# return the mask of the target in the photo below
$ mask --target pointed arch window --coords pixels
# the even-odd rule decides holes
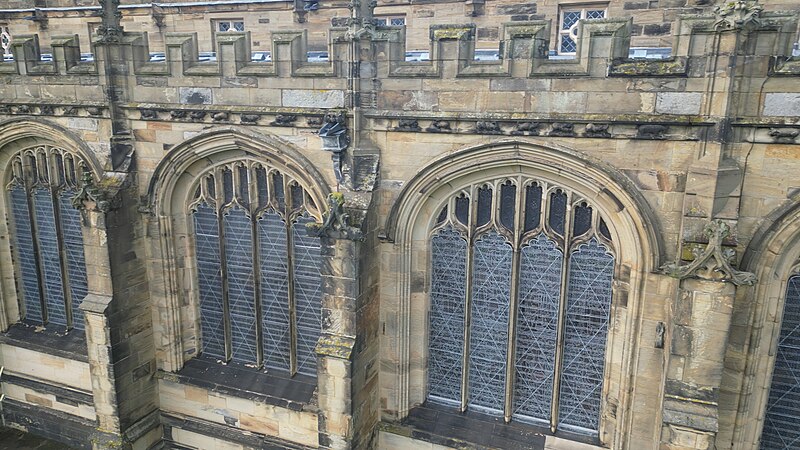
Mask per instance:
[[[609,228],[589,202],[573,191],[539,180],[516,176],[468,186],[453,195],[442,208],[431,231],[431,282],[430,286],[428,400],[501,417],[508,421],[528,422],[584,434],[598,434],[615,258]]]
[[[319,209],[307,190],[289,175],[258,162],[246,160],[213,167],[200,177],[189,208],[194,224],[201,338],[200,353],[221,360],[316,376],[316,359],[314,351],[321,329],[321,304],[320,245],[319,238],[308,236],[305,225],[319,220]]]
[[[774,367],[761,440],[761,448],[765,450],[792,449],[800,447],[800,432],[796,425],[800,419],[800,369],[800,264],[792,271],[793,275],[788,278],[780,336],[778,340]]]
[[[87,277],[80,212],[74,208],[71,201],[77,191],[87,164],[82,158],[61,148],[49,146],[42,146],[21,151],[11,158],[11,179],[7,185],[7,201],[10,206],[14,249],[13,255],[22,318],[31,323],[80,330],[84,328],[83,313],[77,308],[88,292]]]

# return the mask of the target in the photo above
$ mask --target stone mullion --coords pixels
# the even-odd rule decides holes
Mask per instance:
[[[43,324],[47,324],[48,318],[47,307],[45,297],[44,278],[45,280],[41,259],[41,253],[39,249],[38,232],[38,228],[35,216],[33,193],[34,187],[23,182],[26,195],[31,232],[31,238],[34,256],[38,275],[37,280],[39,291],[39,297],[42,313],[40,318]]]
[[[255,213],[251,211],[251,226],[253,265],[254,287],[254,300],[256,320],[257,359],[256,363],[259,367],[264,363],[263,344],[263,326],[262,321],[263,311],[261,295],[260,260],[259,241],[257,223],[257,217]],[[251,207],[251,210],[256,209]],[[251,201],[251,205],[254,203]]]
[[[292,227],[292,219],[287,212],[287,216],[285,221],[286,225],[287,253],[287,284],[289,321],[290,341],[290,373],[293,377],[297,372],[298,361],[297,352],[297,320],[295,296],[294,251],[295,251]],[[285,194],[288,191],[284,190]]]
[[[513,413],[514,373],[514,365],[517,334],[516,330],[519,302],[519,290],[521,258],[521,239],[524,232],[524,204],[525,190],[521,179],[517,179],[517,184],[515,204],[513,251],[511,273],[511,283],[508,328],[508,335],[505,382],[504,419],[506,423],[511,421]]]
[[[473,282],[474,253],[473,248],[475,239],[475,235],[477,208],[478,201],[477,196],[477,189],[473,188],[470,193],[470,211],[468,219],[466,267],[466,276],[467,274],[465,293],[464,328],[464,337],[462,355],[462,370],[461,393],[461,400],[460,411],[465,413],[469,400],[468,396],[469,380],[469,359],[471,328],[471,301]]]
[[[567,300],[568,276],[570,253],[570,245],[572,226],[572,209],[570,196],[567,193],[567,200],[564,231],[564,240],[563,247],[564,255],[562,259],[561,276],[561,280],[558,315],[556,348],[556,352],[554,364],[553,383],[553,388],[551,400],[551,411],[550,426],[551,432],[555,433],[558,424],[559,406],[559,396],[561,385],[560,378],[562,370],[564,349],[565,327]],[[547,216],[542,216],[543,223],[547,220]]]
[[[220,266],[222,283],[223,317],[225,358],[228,362],[232,357],[232,344],[228,286],[227,265],[224,226],[224,203],[225,199],[224,178],[224,174],[220,173],[215,177],[217,196],[217,224],[219,237],[218,242],[220,258]]]
[[[69,282],[68,264],[65,245],[61,218],[60,203],[61,200],[58,194],[58,188],[52,186],[50,190],[53,201],[54,221],[59,249],[60,270],[62,278],[62,285],[63,301],[65,309],[67,328],[71,329],[73,325],[72,302],[72,298]]]

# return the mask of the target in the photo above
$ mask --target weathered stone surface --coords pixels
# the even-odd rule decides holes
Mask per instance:
[[[767,93],[765,97],[764,108],[763,114],[766,116],[787,116],[796,117],[800,116],[800,93]]]
[[[339,108],[344,106],[344,92],[335,90],[293,90],[289,89],[282,92],[282,105],[285,107],[325,108]]]
[[[213,104],[213,99],[212,90],[208,88],[183,87],[179,89],[180,104],[185,104],[198,105],[205,104]]]
[[[656,113],[669,114],[690,115],[699,113],[703,96],[703,93],[682,93],[662,92],[657,94],[656,109]]]

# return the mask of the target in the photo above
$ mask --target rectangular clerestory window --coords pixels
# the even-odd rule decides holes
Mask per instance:
[[[558,55],[575,55],[577,51],[579,28],[579,21],[583,20],[602,19],[607,17],[607,4],[572,5],[562,5],[559,9],[559,15],[557,41],[556,46]]]

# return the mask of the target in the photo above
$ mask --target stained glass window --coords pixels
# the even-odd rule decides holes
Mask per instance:
[[[779,337],[772,380],[761,439],[761,450],[786,450],[798,448],[800,444],[800,429],[796,426],[800,418],[800,361],[800,275],[795,275],[788,279],[781,331]]]
[[[431,271],[428,358],[428,400],[513,420],[591,435],[598,435],[602,391],[615,259],[607,226],[585,198],[574,192],[551,183],[522,177],[498,179],[461,188],[440,208],[431,236]],[[468,211],[477,211],[473,220]],[[514,211],[521,204],[524,211]]]
[[[23,151],[12,157],[12,179],[8,185],[13,234],[14,256],[21,315],[28,322],[64,329],[74,328],[82,330],[84,326],[83,315],[79,307],[88,290],[80,212],[72,206],[72,199],[83,176],[86,164],[76,156],[60,148],[43,146]]]
[[[232,361],[246,365],[315,376],[317,371],[315,349],[321,329],[321,306],[320,245],[319,238],[310,236],[306,230],[306,224],[318,221],[317,208],[308,192],[295,180],[289,176],[255,161],[246,160],[211,168],[199,178],[190,209],[194,221],[199,301],[201,353],[224,361]]]

